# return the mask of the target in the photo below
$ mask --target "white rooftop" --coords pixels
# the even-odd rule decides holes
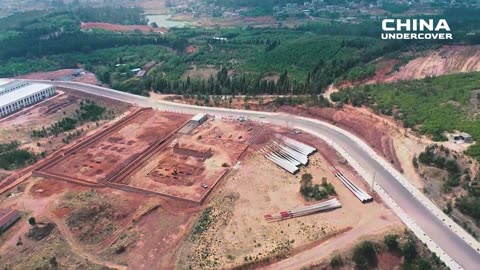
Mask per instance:
[[[34,83],[18,89],[18,90],[13,91],[5,94],[0,97],[0,107],[13,103],[18,100],[20,100],[33,94],[34,94],[51,87],[52,85],[45,84],[39,83]]]
[[[193,121],[197,121],[197,122],[203,119],[206,115],[207,114],[200,113],[198,114],[197,114],[190,119]]]
[[[4,84],[0,84],[0,92],[1,92],[5,90],[10,89],[21,86],[22,85],[30,84],[29,82],[23,81],[12,81]]]
[[[1,89],[3,85],[4,87],[4,85],[9,83],[13,81],[11,79],[1,78],[0,79],[0,87]]]

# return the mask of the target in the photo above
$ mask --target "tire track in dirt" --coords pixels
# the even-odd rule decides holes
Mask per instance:
[[[47,214],[47,216],[52,222],[56,224],[59,231],[63,237],[69,245],[72,252],[81,257],[89,261],[102,266],[114,269],[123,270],[127,270],[128,267],[116,264],[106,261],[102,260],[83,250],[83,248],[79,245],[70,232],[65,223],[60,220],[51,214]]]

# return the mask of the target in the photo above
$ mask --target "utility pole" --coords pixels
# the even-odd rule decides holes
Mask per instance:
[[[376,175],[376,171],[373,172],[373,177],[372,182],[371,191],[374,192],[375,179]]]

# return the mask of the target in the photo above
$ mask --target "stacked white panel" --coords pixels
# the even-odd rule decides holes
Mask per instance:
[[[282,143],[277,141],[273,141],[272,144],[272,145],[291,156],[301,163],[301,164],[306,165],[308,164],[308,157],[290,148]]]
[[[274,214],[268,214],[264,215],[265,219],[270,222],[276,221],[280,221],[286,219],[304,216],[324,211],[335,209],[341,207],[341,203],[339,202],[337,198],[335,198],[308,206],[301,207],[284,211],[279,212]]]
[[[363,203],[369,202],[373,200],[373,198],[367,193],[355,185],[352,181],[333,166],[330,166],[330,168],[334,174],[359,200]]]
[[[268,145],[264,147],[261,151],[265,157],[289,172],[293,174],[299,170],[299,166],[308,164],[308,155],[309,155],[317,150],[312,147],[280,135],[276,135],[277,139],[273,141]]]
[[[317,150],[313,147],[309,146],[305,144],[292,139],[285,136],[279,135],[277,135],[277,138],[281,139],[283,141],[292,148],[308,156],[316,151]]]

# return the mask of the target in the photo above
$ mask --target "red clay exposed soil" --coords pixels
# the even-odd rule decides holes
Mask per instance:
[[[50,180],[45,179],[38,182],[33,185],[30,189],[30,195],[37,198],[44,197],[49,197],[55,194],[57,194],[61,193],[66,190],[69,189],[75,188],[75,185],[70,184],[56,181]]]
[[[52,212],[56,217],[61,218],[66,218],[70,215],[71,211],[71,209],[69,207],[65,206],[64,207],[58,208],[52,211]]]
[[[395,267],[397,267],[402,264],[402,257],[391,253],[389,252],[383,252],[377,255],[378,261],[378,268],[381,269],[395,269]]]
[[[175,269],[175,253],[179,245],[187,233],[194,215],[201,210],[190,205],[179,202],[180,205],[175,204],[174,208],[169,202],[165,202],[148,212],[135,222],[135,230],[139,232],[139,237],[138,241],[127,248],[126,258],[131,269]]]
[[[168,29],[161,27],[155,28],[149,25],[128,25],[112,24],[108,23],[90,22],[82,22],[81,25],[81,29],[102,29],[112,31],[128,32],[129,31],[139,30],[143,32],[144,33],[151,33],[149,32],[159,33],[163,34],[168,32]]]
[[[188,134],[176,134],[172,142],[166,142],[167,146],[143,157],[137,169],[133,170],[125,176],[120,178],[116,183],[138,188],[151,190],[169,197],[201,203],[220,179],[227,173],[231,165],[235,163],[248,146],[249,142],[260,128],[260,125],[210,119]]]
[[[394,165],[397,169],[401,170],[401,166],[395,151],[393,140],[390,135],[394,132],[398,132],[398,128],[395,127],[395,123],[389,119],[384,119],[369,112],[356,108],[345,106],[341,109],[331,108],[305,107],[299,106],[295,107],[287,106],[283,106],[277,109],[271,104],[273,97],[266,97],[263,99],[248,101],[249,110],[259,110],[263,111],[274,110],[307,117],[314,118],[329,122],[339,126],[359,136]],[[246,102],[241,98],[234,98],[232,103],[226,102],[231,108],[244,109]],[[272,139],[268,134],[261,133],[258,138],[254,141],[253,148],[257,144],[261,144]],[[175,96],[166,99],[174,102],[192,104],[197,101],[190,99],[186,100],[181,97]],[[219,106],[227,107],[226,103]]]
[[[320,119],[332,123],[353,133],[359,136],[394,165],[397,169],[401,171],[401,166],[397,156],[396,155],[393,140],[389,134],[392,130],[386,121],[382,122],[379,118],[372,115],[368,115],[353,108],[346,106],[342,109],[328,108],[311,108],[297,107],[283,106],[278,110],[296,115],[300,115]]]
[[[437,76],[456,73],[480,71],[480,46],[457,46],[444,46],[437,50],[420,52],[415,58],[404,65],[400,67],[398,71],[392,70],[399,60],[393,59],[382,59],[377,62],[376,73],[374,77],[361,82],[354,82],[358,84],[364,83],[369,84],[402,81],[419,79],[431,76]]]
[[[392,59],[383,59],[377,63],[375,75],[373,78],[367,79],[365,83],[370,84],[386,81],[391,72],[394,67],[399,61],[400,60]]]
[[[186,52],[190,54],[196,53],[198,50],[198,48],[196,46],[192,45],[191,45],[186,48]]]
[[[58,136],[46,138],[32,138],[30,135],[32,130],[37,130],[51,125],[65,116],[74,114],[78,108],[81,101],[86,99],[95,100],[97,104],[108,108],[113,112],[112,116],[117,116],[124,112],[128,109],[129,105],[119,101],[102,98],[97,96],[71,90],[60,88],[56,88],[60,92],[57,96],[35,105],[24,109],[6,118],[1,119],[0,129],[3,133],[0,139],[0,142],[9,142],[15,140],[22,142],[21,147],[37,153],[45,152],[49,153],[48,158],[37,161],[36,163],[21,170],[18,170],[0,182],[0,195],[6,192],[30,177],[32,172],[36,170],[47,162],[52,158],[72,145],[65,145],[64,140],[68,135],[67,133],[59,134]],[[96,125],[86,123],[81,128],[85,135],[91,132],[95,132]],[[102,126],[105,120],[101,120],[98,125]]]
[[[170,113],[161,113],[151,110],[137,110],[118,122],[86,139],[68,149],[60,156],[39,169],[40,173],[44,173],[62,178],[71,178],[73,182],[77,181],[94,184],[102,183],[113,177],[119,170],[123,169],[150,147],[161,142],[174,130],[180,127],[189,117],[188,115],[181,115]]]

